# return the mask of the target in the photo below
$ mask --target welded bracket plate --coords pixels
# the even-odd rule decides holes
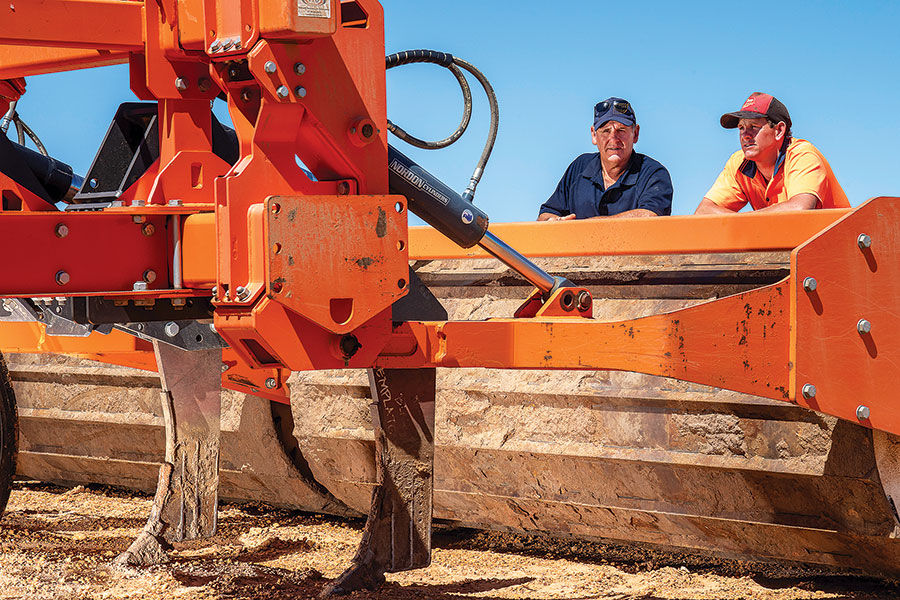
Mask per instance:
[[[792,253],[791,262],[793,277],[792,296],[793,316],[791,358],[794,367],[791,384],[791,395],[800,405],[874,428],[900,435],[900,405],[894,400],[900,380],[900,234],[900,199],[883,197],[870,200]]]
[[[337,333],[346,333],[358,327],[391,305],[408,290],[408,265],[406,201],[402,196],[272,196],[266,200],[267,295],[325,329]]]

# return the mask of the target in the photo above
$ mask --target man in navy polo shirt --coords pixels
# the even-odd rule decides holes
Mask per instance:
[[[553,194],[540,208],[538,220],[545,221],[613,217],[623,218],[670,215],[673,193],[671,178],[665,167],[650,157],[633,151],[633,146],[638,141],[639,129],[631,104],[620,98],[612,97],[594,106],[594,124],[591,128],[591,139],[599,152],[584,154],[575,159],[567,169]]]

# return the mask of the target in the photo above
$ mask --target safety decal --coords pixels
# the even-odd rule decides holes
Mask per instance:
[[[325,18],[331,18],[331,0],[297,0],[298,16],[302,17]]]

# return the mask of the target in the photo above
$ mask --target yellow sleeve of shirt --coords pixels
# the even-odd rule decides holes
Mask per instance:
[[[801,141],[789,151],[784,163],[784,187],[786,199],[790,199],[799,194],[807,193],[815,195],[819,199],[818,207],[822,206],[823,200],[829,196],[828,170],[821,156],[809,142]]]
[[[704,196],[718,205],[731,210],[738,211],[744,207],[749,200],[737,180],[737,172],[743,161],[743,153],[738,151],[730,157],[714,184]]]

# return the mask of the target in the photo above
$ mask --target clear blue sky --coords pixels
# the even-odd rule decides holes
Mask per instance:
[[[532,220],[573,157],[593,149],[588,138],[593,103],[612,95],[625,97],[633,103],[642,131],[636,148],[668,166],[675,188],[674,214],[690,214],[737,145],[737,134],[717,125],[720,114],[737,109],[751,91],[774,93],[791,111],[795,136],[810,140],[825,154],[854,206],[875,195],[900,195],[897,154],[900,53],[896,32],[900,19],[900,3],[895,0],[788,2],[749,6],[741,2],[577,2],[456,0],[452,2],[384,0],[387,53],[418,48],[446,51],[476,64],[492,81],[500,102],[500,134],[475,200],[496,221]],[[85,173],[119,102],[131,100],[125,66],[31,78],[19,111],[55,155]],[[444,68],[414,64],[387,72],[389,117],[418,137],[441,139],[455,128],[461,113],[461,97],[453,77]],[[393,138],[391,142],[460,192],[465,186],[486,137],[488,112],[477,84],[473,82],[476,104],[472,123],[464,139],[448,150],[418,151]]]

